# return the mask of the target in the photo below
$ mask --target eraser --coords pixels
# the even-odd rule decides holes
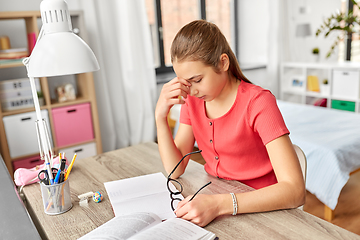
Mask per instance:
[[[80,199],[85,198],[92,197],[94,193],[92,192],[89,192],[82,194],[77,197]]]

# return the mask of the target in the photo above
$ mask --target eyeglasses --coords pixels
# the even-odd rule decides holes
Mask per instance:
[[[167,181],[167,186],[168,190],[170,193],[171,203],[171,207],[173,211],[175,210],[174,206],[174,202],[177,201],[181,201],[183,200],[178,197],[182,192],[183,191],[183,187],[180,182],[176,180],[171,178],[171,176],[183,160],[183,159],[189,155],[202,152],[202,150],[197,151],[191,152],[183,156],[183,157],[177,164],[168,176]],[[204,188],[210,184],[211,184],[211,181],[202,186],[194,195],[193,195],[189,201],[193,200],[194,197]],[[173,191],[170,187],[170,181],[173,185],[177,186],[176,191]]]

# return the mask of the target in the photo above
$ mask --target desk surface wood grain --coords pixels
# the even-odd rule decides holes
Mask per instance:
[[[146,143],[105,153],[89,158],[76,160],[69,178],[73,208],[65,213],[59,215],[51,216],[44,213],[39,183],[26,186],[23,190],[29,211],[43,238],[54,239],[76,239],[80,237],[110,220],[114,215],[104,184],[105,182],[128,178],[152,173],[161,172],[167,176],[162,165],[156,143]],[[360,239],[360,236],[332,224],[298,209],[291,209],[261,213],[245,214],[234,216],[221,216],[210,223],[206,229],[215,233],[221,239],[331,239]],[[208,175],[200,164],[190,161],[184,175],[179,178],[184,188],[184,197],[194,193],[199,188],[208,181],[212,181],[211,185],[201,191],[203,193],[210,194],[252,191],[251,188],[239,182],[222,180]],[[103,201],[99,203],[89,200],[88,207],[80,207],[78,195],[88,192],[100,191],[104,197]]]

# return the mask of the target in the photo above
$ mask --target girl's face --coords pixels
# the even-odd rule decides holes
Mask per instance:
[[[219,72],[215,72],[213,68],[204,64],[199,61],[185,61],[181,62],[174,62],[173,67],[177,76],[178,77],[184,79],[190,83],[191,83],[190,90],[190,95],[197,97],[205,101],[209,102],[213,100],[218,97],[221,93],[228,80],[227,68],[222,67]]]

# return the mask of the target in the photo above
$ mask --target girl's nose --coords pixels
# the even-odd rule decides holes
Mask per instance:
[[[198,94],[198,90],[196,89],[192,86],[190,88],[190,96],[196,96],[194,95]]]

